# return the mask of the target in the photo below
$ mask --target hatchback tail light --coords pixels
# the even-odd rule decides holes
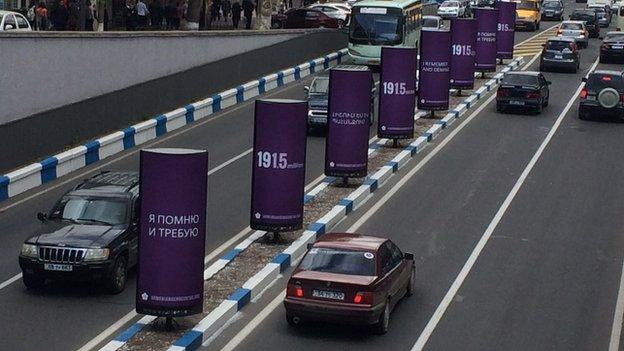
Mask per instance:
[[[353,302],[356,304],[374,305],[374,293],[370,292],[357,292],[355,296]]]
[[[624,103],[624,93],[620,93],[620,102],[623,103]]]
[[[540,95],[539,92],[527,92],[525,95],[526,98],[529,99],[539,99]]]
[[[588,92],[586,88],[583,88],[580,93],[579,97],[581,98],[579,99],[586,99],[588,94]]]
[[[505,97],[509,96],[509,91],[505,89],[501,89],[503,88],[497,90],[497,97]]]
[[[299,285],[292,284],[288,284],[287,287],[287,296],[292,297],[303,297],[304,295],[304,293],[302,287]]]

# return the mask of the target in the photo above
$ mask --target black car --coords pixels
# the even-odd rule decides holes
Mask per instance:
[[[325,127],[327,124],[328,102],[329,90],[329,75],[323,74],[314,78],[310,86],[305,86],[304,89],[307,94],[308,108],[308,129],[316,127]],[[374,84],[371,94],[371,118],[369,122],[371,126],[374,121],[374,95],[376,91]]]
[[[619,59],[624,59],[624,32],[615,31],[607,33],[602,42],[600,49],[600,54],[599,59],[600,63],[605,63],[612,60]]]
[[[42,223],[39,229],[24,242],[19,258],[19,263],[23,273],[23,281],[27,288],[32,289],[42,287],[47,279],[97,281],[102,283],[110,293],[119,293],[124,289],[129,268],[135,265],[137,260],[138,219],[138,207],[139,177],[137,172],[103,172],[86,180],[64,195],[56,204],[49,213],[40,213],[36,216]]]
[[[580,93],[580,102],[578,112],[579,118],[583,120],[595,117],[601,117],[621,119],[624,118],[624,80],[622,72],[607,70],[599,70],[591,73],[582,80],[587,83]]]
[[[540,71],[547,71],[564,69],[576,73],[580,65],[580,56],[577,44],[574,38],[566,37],[555,37],[547,40],[547,41],[543,46],[543,50],[540,57]]]
[[[563,20],[564,6],[562,2],[558,1],[548,0],[543,2],[542,7],[542,20],[552,20],[561,21]]]
[[[569,18],[570,20],[583,21],[585,22],[586,28],[589,33],[589,38],[597,38],[600,36],[600,32],[599,19],[598,15],[595,10],[589,9],[575,9],[572,13]]]
[[[598,16],[598,20],[599,26],[605,28],[609,26],[611,22],[611,11],[609,7],[607,5],[601,6],[594,5],[594,6],[587,8],[594,10]]]
[[[504,112],[512,109],[525,110],[529,109],[539,114],[543,108],[547,106],[549,101],[549,88],[550,82],[546,80],[543,74],[539,72],[523,71],[517,72],[509,72],[504,75],[501,84],[497,90],[496,103],[496,108],[498,112]]]

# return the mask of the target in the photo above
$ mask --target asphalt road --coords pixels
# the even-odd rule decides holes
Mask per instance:
[[[622,267],[624,240],[623,165],[620,154],[624,147],[624,124],[580,121],[577,117],[575,91],[597,57],[599,42],[593,39],[589,47],[582,52],[581,72],[577,74],[545,73],[552,82],[550,104],[540,116],[497,114],[492,102],[439,151],[433,147],[400,173],[406,176],[417,164],[422,167],[384,203],[399,177],[383,188],[361,209],[341,223],[334,231],[356,230],[363,233],[387,236],[417,257],[417,294],[399,304],[392,315],[388,334],[381,336],[372,335],[364,328],[316,324],[305,324],[295,330],[287,325],[279,294],[285,288],[285,279],[281,279],[205,349],[268,350],[290,349],[294,344],[298,350],[336,349],[347,350],[411,350],[424,331],[431,332],[424,350],[608,350]],[[502,206],[570,100],[574,102],[508,207]],[[491,235],[466,275],[461,273],[489,227]],[[458,277],[462,277],[458,291],[450,294],[448,307],[440,313],[439,306]],[[622,65],[598,65],[620,70]],[[432,327],[430,321],[436,318],[440,321]],[[422,165],[434,151],[436,155]],[[538,69],[535,62],[529,69]]]
[[[548,74],[553,83],[551,105],[539,116],[498,115],[491,104],[469,124],[398,193],[358,230],[364,232],[388,235],[407,251],[413,251],[419,259],[419,290],[417,296],[400,304],[392,317],[390,333],[383,337],[368,336],[357,329],[345,331],[330,326],[298,331],[287,328],[281,308],[276,309],[240,346],[244,349],[284,349],[296,345],[302,349],[330,348],[359,349],[380,348],[407,349],[411,347],[522,170],[552,126],[556,117],[571,97],[582,74]],[[0,290],[0,305],[3,309],[0,325],[1,348],[21,350],[75,350],[134,309],[134,280],[129,281],[126,291],[116,296],[103,295],[98,287],[85,284],[54,284],[39,293],[30,293],[18,280]],[[209,149],[211,169],[239,156],[235,161],[209,177],[209,193],[207,254],[247,227],[250,183],[250,155],[245,153],[251,146],[253,119],[253,103],[246,103],[238,107],[224,111],[215,119],[184,128],[146,146],[204,148]],[[61,194],[96,171],[95,167],[110,170],[138,170],[138,153],[130,151],[1,204],[0,225],[3,243],[0,247],[0,284],[20,273],[17,257],[21,243],[38,224],[35,215],[37,211],[48,209]],[[569,156],[569,168],[586,177],[599,176],[585,181],[613,184],[618,175],[614,155],[601,153],[600,158],[590,157],[588,161],[599,163],[612,178],[600,178],[601,173],[579,162],[580,149],[587,147],[590,130],[562,146],[564,154],[556,154],[555,168],[566,166],[562,156]],[[474,284],[473,293],[484,299],[483,284],[503,284],[501,289],[518,284],[530,285],[531,281],[515,281],[509,278],[524,279],[519,273],[528,274],[525,270],[508,268],[508,278],[494,280],[484,267],[485,275],[472,283],[473,275],[466,284],[466,290]],[[307,181],[311,182],[321,175],[325,140],[320,136],[308,137]],[[283,288],[283,282],[278,282],[259,303],[250,306],[247,315],[222,334],[209,349],[224,346],[248,319]],[[535,252],[518,254],[522,241],[506,239],[509,260],[494,251],[491,265],[498,269],[517,260],[540,257]],[[469,321],[472,316],[456,311],[453,304],[438,328],[444,328],[447,323],[467,323],[465,328],[501,328],[499,324],[482,325]],[[549,210],[586,200],[558,183],[564,193],[552,197],[557,203],[543,204]],[[303,98],[303,88],[307,79],[269,94],[275,98]],[[574,131],[602,126],[604,135],[616,138],[618,126],[580,121],[567,117],[564,124],[574,120],[580,127]],[[604,277],[617,289],[621,259],[619,255],[604,262],[611,262],[615,276]],[[582,68],[587,71],[597,52],[596,41],[583,52]],[[438,335],[439,329],[432,336],[430,343],[447,342],[441,349],[454,349],[448,336],[461,337],[459,333]],[[615,154],[622,141],[595,140]],[[604,308],[613,311],[613,292],[605,290]],[[499,309],[508,308],[507,300],[491,298]],[[352,217],[340,225],[346,230],[359,217]],[[535,34],[524,32],[517,34],[517,43]],[[605,208],[614,214],[619,208],[613,203],[605,203]],[[550,192],[557,190],[555,186],[539,183]],[[553,270],[564,259],[552,258]],[[535,230],[532,237],[535,241],[543,231]],[[528,235],[521,230],[504,235]],[[610,319],[609,313],[602,311],[597,316]],[[565,184],[571,185],[573,174],[561,174],[570,177]],[[618,192],[608,192],[609,198],[617,198]],[[491,344],[479,344],[476,348],[487,349]],[[531,215],[542,215],[545,222],[547,211]],[[561,211],[573,218],[574,212]],[[482,313],[483,306],[472,306]],[[531,223],[539,223],[540,218],[535,217]],[[608,253],[622,246],[614,245]],[[561,195],[571,196],[565,202]],[[489,338],[476,338],[485,343]],[[489,245],[483,257],[488,257]],[[528,201],[537,199],[529,195]],[[546,253],[557,252],[551,248]]]

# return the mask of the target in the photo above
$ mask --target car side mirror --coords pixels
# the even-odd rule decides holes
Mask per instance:
[[[313,249],[312,248],[314,244],[312,243],[308,243],[306,247],[307,247],[307,250]]]
[[[37,215],[37,219],[41,221],[41,222],[45,222],[47,219],[47,214],[40,212],[38,212]]]
[[[404,253],[404,259],[409,260],[415,261],[414,260],[414,254],[412,253],[406,253],[408,252]]]
[[[553,83],[550,81],[545,82],[548,84],[546,85],[550,85]]]
[[[4,29],[7,30],[12,30],[16,28],[12,25],[10,24],[6,24],[8,25],[5,25]]]
[[[307,93],[309,93],[310,89],[310,87],[308,86],[304,86],[304,91]]]
[[[583,77],[582,79],[583,80],[581,81],[586,83],[587,81],[587,77]]]

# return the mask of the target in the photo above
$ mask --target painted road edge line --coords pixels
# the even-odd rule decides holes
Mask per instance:
[[[468,110],[467,105],[460,103],[444,117],[406,147],[394,158],[372,175],[366,178],[363,184],[357,188],[348,196],[344,198],[319,220],[309,225],[299,238],[283,251],[275,256],[273,260],[253,276],[189,331],[173,343],[167,351],[188,351],[195,350],[215,332],[256,297],[274,280],[283,272],[289,268],[306,251],[308,243],[312,243],[340,220],[366,201],[369,195],[382,186],[389,177],[400,169],[411,158],[425,148],[427,144],[438,136],[441,130],[448,126]],[[483,91],[474,93],[466,99],[470,98],[478,100],[485,96],[485,92],[489,91],[501,81],[504,73],[520,66],[523,61],[523,57],[517,57],[484,85]]]

